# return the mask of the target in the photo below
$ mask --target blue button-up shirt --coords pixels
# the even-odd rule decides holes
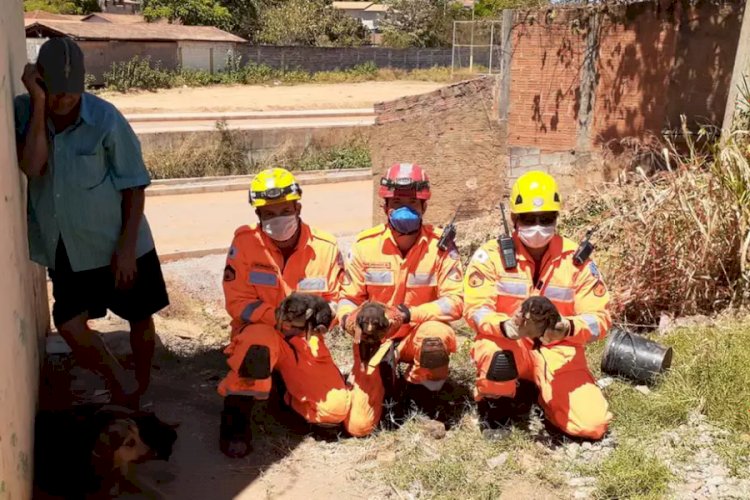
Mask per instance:
[[[112,104],[85,92],[82,96],[79,119],[63,132],[55,133],[52,123],[48,121],[49,146],[48,167],[43,176],[29,178],[27,214],[30,256],[33,261],[54,270],[58,238],[62,237],[72,270],[76,272],[108,266],[111,262],[122,228],[122,190],[150,185],[150,177],[143,161],[139,140],[121,113]],[[14,104],[17,141],[23,140],[28,131],[31,114],[31,101],[27,94],[16,98]],[[135,257],[140,257],[155,247],[148,223],[144,215],[139,228]]]

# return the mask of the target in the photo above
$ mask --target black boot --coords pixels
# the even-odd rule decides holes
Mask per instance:
[[[220,434],[220,450],[227,456],[231,458],[241,458],[246,456],[250,453],[252,445],[251,415],[254,399],[246,396],[229,395],[224,400],[224,407],[221,413]]]
[[[481,430],[501,430],[508,429],[512,424],[516,412],[513,398],[507,397],[501,397],[494,399],[482,399],[477,404],[477,409],[479,420]]]

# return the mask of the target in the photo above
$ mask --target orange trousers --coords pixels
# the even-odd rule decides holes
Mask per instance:
[[[568,435],[592,439],[601,439],[606,432],[612,417],[605,398],[588,368],[583,347],[558,343],[534,349],[532,341],[528,339],[512,340],[502,337],[479,335],[471,348],[471,356],[477,368],[475,399],[506,397],[514,397],[516,392],[516,380],[497,382],[485,378],[494,354],[501,350],[512,351],[519,378],[535,382],[539,390],[539,402],[550,422]]]
[[[225,397],[229,395],[244,395],[260,399],[267,399],[271,390],[271,377],[259,380],[240,377],[239,372],[247,352],[253,346],[266,346],[270,353],[270,370],[279,372],[287,388],[286,400],[289,405],[310,423],[324,425],[334,425],[343,422],[349,412],[350,398],[343,376],[335,364],[321,335],[313,335],[308,342],[303,336],[296,336],[285,340],[283,335],[272,327],[264,324],[247,325],[239,334],[234,337],[225,352],[230,370],[226,377],[220,382],[218,389],[219,394]]]
[[[350,387],[351,410],[344,423],[346,430],[350,435],[358,437],[369,435],[377,425],[381,418],[385,391],[379,370],[369,370],[360,360],[358,345],[354,345],[354,364],[350,378]],[[425,385],[429,390],[437,391],[441,388],[448,376],[448,366],[431,369],[420,366],[421,347],[424,340],[430,338],[436,338],[441,341],[449,354],[456,351],[456,334],[449,325],[436,321],[427,321],[412,329],[398,344],[396,354],[398,361],[410,364],[406,374],[406,380],[411,383]]]

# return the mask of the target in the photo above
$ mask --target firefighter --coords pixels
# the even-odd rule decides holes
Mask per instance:
[[[321,297],[332,306],[331,319],[339,296],[343,262],[335,238],[302,222],[300,216],[302,190],[292,174],[282,168],[273,168],[261,172],[251,181],[250,201],[260,222],[251,226],[245,225],[237,229],[227,256],[223,279],[226,308],[231,318],[231,343],[224,352],[228,357],[229,372],[219,385],[218,392],[225,399],[221,417],[220,448],[229,457],[241,457],[250,452],[251,438],[249,414],[254,401],[267,399],[271,390],[273,371],[279,373],[286,387],[285,402],[311,424],[336,425],[343,421],[349,410],[349,398],[344,379],[334,362],[321,333],[307,334],[295,328],[277,328],[277,310],[286,297],[293,292],[303,292]]]
[[[553,177],[543,172],[533,171],[520,176],[513,187],[510,198],[511,217],[514,227],[513,238],[517,256],[515,268],[505,268],[496,239],[488,242],[475,252],[467,268],[464,283],[465,319],[477,334],[470,353],[477,369],[475,395],[482,419],[488,423],[507,424],[511,417],[519,379],[531,381],[539,388],[539,403],[549,421],[568,435],[592,439],[602,439],[612,418],[608,405],[587,366],[584,345],[603,339],[612,323],[608,308],[610,296],[601,274],[593,260],[589,259],[577,266],[573,259],[577,244],[557,234],[556,227],[561,204],[557,183]],[[531,296],[547,297],[556,321],[543,329],[519,313],[523,303]]]
[[[449,356],[456,348],[455,332],[448,323],[460,319],[463,309],[462,291],[463,271],[456,248],[452,243],[445,251],[438,248],[441,231],[422,221],[430,195],[430,183],[426,172],[417,164],[401,163],[389,168],[379,187],[379,195],[383,200],[387,222],[359,234],[347,260],[338,312],[338,316],[345,330],[353,336],[357,334],[357,315],[366,300],[384,304],[388,327],[381,348],[371,361],[362,362],[357,344],[354,349],[355,362],[350,377],[351,411],[344,424],[347,431],[354,436],[367,436],[380,421],[386,388],[377,365],[389,348],[395,346],[395,361],[408,364],[405,376],[409,393],[418,402],[432,400],[448,378]]]

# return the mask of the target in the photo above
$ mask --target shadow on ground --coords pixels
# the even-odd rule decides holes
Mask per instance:
[[[333,440],[338,438],[336,432],[314,429],[281,403],[276,389],[267,402],[258,402],[253,409],[254,433],[253,452],[246,458],[233,460],[225,457],[219,450],[219,417],[222,401],[215,389],[225,370],[225,357],[219,350],[206,350],[190,356],[177,356],[158,345],[151,386],[141,402],[142,407],[155,412],[158,417],[168,422],[180,424],[173,454],[169,462],[150,462],[138,466],[138,475],[153,484],[168,498],[183,499],[213,499],[220,500],[241,497],[243,492],[271,466],[288,456],[304,439]],[[65,408],[71,405],[95,402],[106,403],[104,381],[91,372],[78,368],[68,354],[47,356],[43,366],[40,388],[40,409],[44,410]],[[114,331],[104,334],[105,341],[126,367],[132,368],[127,331]]]

